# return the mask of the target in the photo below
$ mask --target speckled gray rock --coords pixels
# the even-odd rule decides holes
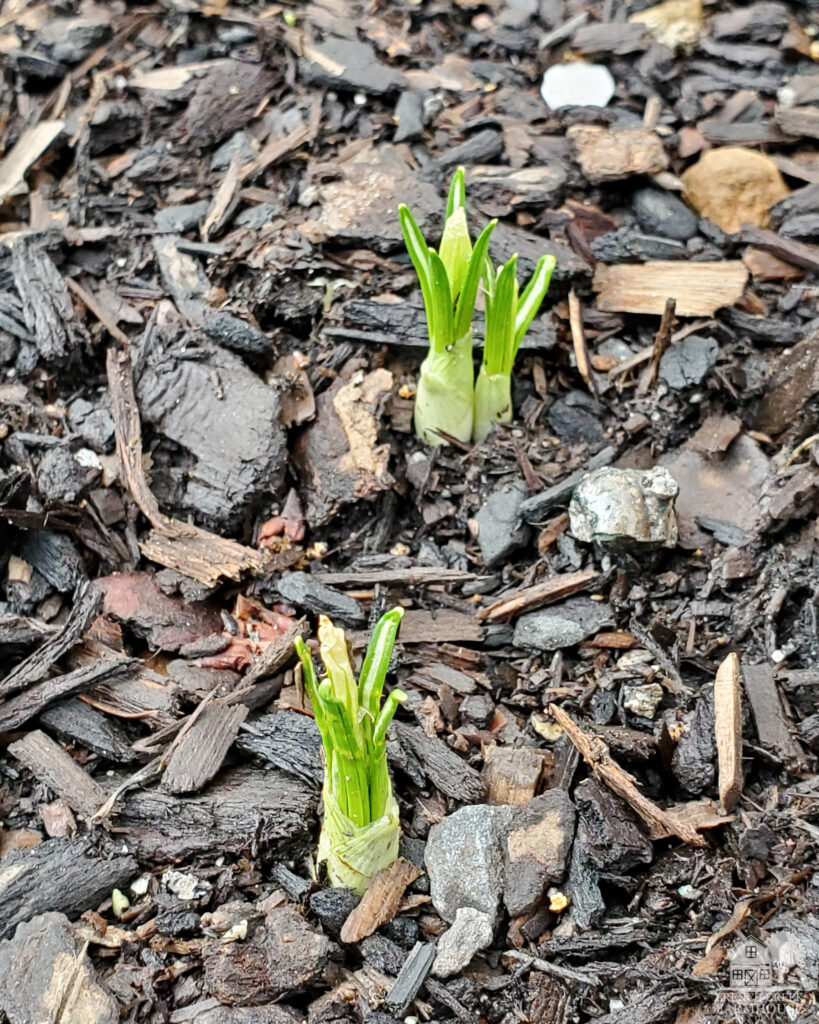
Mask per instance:
[[[663,467],[641,470],[625,468],[606,467],[587,474],[576,487],[569,506],[570,528],[575,539],[586,542],[598,542],[612,546],[631,547],[640,545],[674,547],[677,542],[677,526],[673,502],[679,489],[670,473]]]
[[[495,926],[499,917],[504,881],[503,836],[514,815],[515,807],[478,804],[463,807],[431,828],[425,852],[425,859],[433,903],[440,916],[451,923],[460,908],[471,907],[487,915]]]
[[[576,811],[568,795],[562,789],[550,789],[517,809],[505,840],[505,876],[504,899],[509,914],[514,917],[533,911],[544,899],[549,885],[561,882],[566,871],[574,835]]]
[[[641,717],[653,719],[664,695],[664,691],[661,685],[657,683],[636,685],[624,685],[622,689],[623,705],[630,712]]]
[[[652,188],[645,188],[637,191],[633,197],[633,208],[641,227],[649,234],[685,241],[694,236],[697,231],[697,215],[672,193]]]
[[[672,389],[679,390],[700,384],[715,365],[719,354],[719,345],[714,339],[692,334],[668,349],[660,360],[659,375]]]
[[[408,90],[401,93],[396,105],[394,117],[396,128],[394,139],[395,143],[419,138],[423,130],[424,122],[423,114],[424,100],[423,92]]]
[[[527,543],[531,532],[527,526],[517,526],[520,508],[528,493],[523,482],[514,482],[499,489],[489,496],[475,517],[479,532],[478,540],[486,568],[493,568],[501,565],[517,549]]]
[[[611,607],[605,602],[596,602],[587,597],[581,596],[567,600],[559,605],[550,607],[522,616],[517,623],[514,635],[514,642],[516,646],[543,651],[552,651],[577,644],[603,629],[612,627],[615,623]]]
[[[452,926],[439,938],[436,956],[432,969],[433,974],[441,978],[450,977],[467,967],[477,952],[490,946],[494,936],[493,919],[489,915],[471,907],[458,909]]]

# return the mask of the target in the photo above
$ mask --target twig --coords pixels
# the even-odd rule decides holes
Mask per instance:
[[[525,968],[533,968],[543,973],[550,974],[563,979],[589,985],[595,985],[599,983],[595,977],[566,967],[551,963],[538,957],[516,950],[506,950],[503,956],[522,963]]]
[[[599,575],[595,569],[585,569],[577,572],[564,574],[547,579],[538,584],[503,595],[500,599],[477,613],[478,619],[492,621],[508,618],[539,607],[579,591],[598,579]]]
[[[695,829],[665,811],[640,792],[633,777],[612,759],[607,744],[599,737],[590,737],[573,721],[567,713],[553,704],[549,704],[549,711],[576,747],[596,777],[627,802],[638,815],[652,827],[664,828],[688,844],[699,846],[705,845],[705,840]]]
[[[648,381],[648,386],[653,387],[656,383],[658,377],[661,359],[667,350],[672,340],[672,331],[675,320],[676,299],[668,297],[658,330],[655,336],[652,348],[650,375]]]

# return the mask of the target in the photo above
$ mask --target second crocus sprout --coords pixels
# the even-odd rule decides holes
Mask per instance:
[[[454,175],[447,202],[444,230],[438,251],[428,246],[409,209],[403,203],[398,210],[405,243],[421,285],[431,347],[420,369],[416,392],[414,422],[417,435],[431,446],[446,442],[448,436],[463,442],[484,440],[495,421],[509,422],[512,418],[511,371],[520,343],[546,295],[555,263],[554,256],[542,256],[528,285],[520,296],[516,273],[517,255],[496,272],[487,252],[496,220],[491,220],[472,247],[466,214],[464,170],[460,167]],[[476,384],[472,353],[472,319],[480,285],[486,295],[486,328],[483,360]]]

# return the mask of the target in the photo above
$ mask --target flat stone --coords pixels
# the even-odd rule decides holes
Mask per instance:
[[[154,221],[157,231],[175,234],[180,234],[197,227],[204,221],[210,208],[210,200],[206,199],[186,204],[169,206],[157,212],[154,217]]]
[[[653,188],[644,188],[636,191],[633,196],[633,208],[642,229],[649,234],[655,234],[682,241],[686,241],[697,233],[698,220],[693,211],[673,193]]]
[[[610,606],[605,602],[596,602],[587,597],[581,596],[568,599],[560,604],[524,615],[517,622],[514,635],[514,645],[541,651],[551,651],[575,645],[603,630],[614,626],[615,620]]]
[[[518,481],[501,488],[489,496],[475,517],[479,532],[478,540],[486,568],[494,568],[504,563],[513,552],[527,543],[531,535],[530,529],[524,525],[518,526],[520,508],[528,493],[527,489],[523,483]]]
[[[669,161],[659,137],[654,132],[642,127],[626,127],[614,126],[606,128],[595,125],[572,125],[566,133],[584,176],[593,184],[626,178],[631,176],[653,174],[666,169]]]
[[[572,391],[551,403],[547,412],[547,419],[552,430],[557,437],[568,444],[584,442],[592,446],[599,446],[603,438],[603,427],[599,416],[600,408],[597,402],[590,396],[578,391]]]
[[[493,917],[471,907],[465,907],[457,910],[453,924],[438,940],[436,957],[431,972],[441,978],[450,977],[467,967],[477,952],[490,946],[494,937]]]
[[[673,502],[678,492],[677,483],[664,467],[641,470],[626,468],[604,467],[586,475],[574,491],[569,508],[571,532],[577,540],[589,543],[597,542],[613,546],[628,547],[636,545],[674,547],[677,542],[677,528]]]
[[[615,83],[611,74],[606,66],[593,64],[583,61],[576,61],[567,63],[551,65],[544,74],[541,86],[541,95],[544,101],[552,111],[568,106],[606,107],[614,95]]]
[[[302,78],[309,84],[335,88],[345,88],[375,94],[382,94],[398,90],[407,83],[403,73],[379,60],[371,44],[330,35],[324,42],[312,46],[307,54],[299,60],[299,71]]]
[[[120,1017],[118,1003],[100,980],[86,950],[86,944],[77,940],[68,919],[61,913],[49,912],[19,925],[13,937],[0,943],[0,1013],[12,1024],[41,1024],[58,1020],[67,1024],[119,1024]]]
[[[422,133],[424,125],[424,99],[422,91],[408,90],[401,93],[397,103],[393,117],[396,124],[394,139],[396,143],[418,138]]]
[[[514,811],[512,807],[477,804],[461,808],[431,828],[425,852],[425,862],[430,881],[430,890],[434,906],[444,920],[453,922],[459,909],[471,907],[487,915],[494,928],[499,918],[504,881],[503,836]]]
[[[576,815],[574,806],[564,790],[551,789],[532,799],[524,806],[517,809],[506,836],[504,901],[509,914],[514,917],[531,912],[543,901],[549,886],[562,880],[567,869],[574,833]]]
[[[675,344],[671,345],[661,358],[659,370],[659,376],[675,390],[682,390],[688,387],[699,385],[711,371],[716,363],[719,353],[719,345],[715,339],[692,334]]]

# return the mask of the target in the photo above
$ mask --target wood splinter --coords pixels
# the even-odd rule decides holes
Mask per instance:
[[[738,803],[742,790],[742,760],[741,684],[739,657],[732,652],[719,666],[716,674],[714,688],[715,731],[718,759],[718,782],[720,809],[723,814],[729,814]]]
[[[612,759],[607,744],[599,737],[586,735],[567,713],[553,704],[549,704],[549,712],[563,729],[597,778],[628,803],[631,808],[653,829],[663,829],[687,843],[699,846],[705,845],[705,839],[690,825],[664,810],[640,792],[633,777]]]

